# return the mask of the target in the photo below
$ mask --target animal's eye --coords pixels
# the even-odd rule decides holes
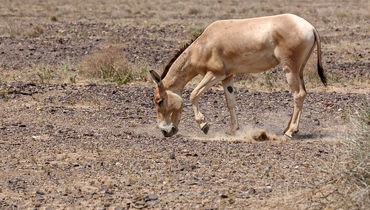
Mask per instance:
[[[160,107],[162,105],[164,100],[163,99],[159,99],[157,102],[157,103]]]

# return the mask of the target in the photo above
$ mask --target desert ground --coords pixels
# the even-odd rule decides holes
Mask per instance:
[[[137,1],[99,0],[77,1],[1,0],[0,8],[0,209],[146,209],[366,209],[370,209],[369,188],[370,181],[369,140],[370,44],[369,21],[370,1],[351,1],[318,0],[314,1],[283,0],[267,1],[233,0],[178,1],[168,0]],[[149,69],[160,73],[178,49],[216,19],[249,18],[291,12],[305,18],[317,28],[322,40],[323,64],[328,80],[328,87],[322,85],[317,74],[315,49],[306,67],[304,75],[308,94],[304,104],[299,133],[290,140],[282,135],[293,109],[293,99],[280,66],[260,74],[241,75],[236,78],[237,115],[242,126],[235,136],[225,135],[230,119],[221,85],[217,85],[202,95],[200,107],[211,126],[208,135],[203,134],[195,121],[189,97],[190,93],[200,79],[196,77],[183,91],[184,107],[178,135],[168,138],[163,137],[156,125],[156,114],[152,99],[155,87],[148,74]]]

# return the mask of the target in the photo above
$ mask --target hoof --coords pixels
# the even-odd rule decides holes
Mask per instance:
[[[235,135],[236,131],[234,130],[229,130],[225,132],[227,135]]]
[[[205,135],[206,134],[207,134],[209,130],[209,125],[207,122],[201,129]]]
[[[239,130],[239,126],[235,127],[237,128],[230,128],[228,131],[224,132],[228,135],[235,135],[236,131]]]
[[[286,137],[288,139],[292,139],[292,136],[285,133],[284,132],[284,137]]]
[[[292,139],[294,135],[298,133],[299,130],[291,132],[290,133],[292,134],[288,134],[288,132],[286,132],[285,131],[284,136],[290,139]]]

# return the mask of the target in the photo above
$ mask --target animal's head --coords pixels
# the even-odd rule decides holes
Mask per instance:
[[[183,101],[181,97],[177,94],[171,91],[166,89],[163,84],[161,78],[155,71],[151,70],[150,73],[152,77],[156,84],[156,88],[153,101],[156,108],[158,126],[165,137],[170,137],[178,132],[178,125],[180,121],[181,113],[183,105]]]

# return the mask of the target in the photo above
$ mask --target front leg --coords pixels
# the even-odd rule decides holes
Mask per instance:
[[[226,99],[228,109],[229,109],[231,121],[231,125],[229,130],[225,132],[227,133],[225,134],[234,135],[236,131],[237,130],[239,129],[239,124],[236,115],[235,110],[236,102],[234,93],[233,82],[233,76],[230,76],[225,79],[222,82],[223,87]]]
[[[195,115],[195,119],[196,121],[199,125],[202,131],[206,134],[208,133],[209,127],[208,123],[205,121],[205,117],[204,116],[199,110],[199,99],[201,94],[208,89],[217,83],[225,78],[225,76],[217,76],[215,75],[211,72],[207,72],[203,79],[202,80],[192,92],[190,96],[190,100],[192,104],[193,110]]]

